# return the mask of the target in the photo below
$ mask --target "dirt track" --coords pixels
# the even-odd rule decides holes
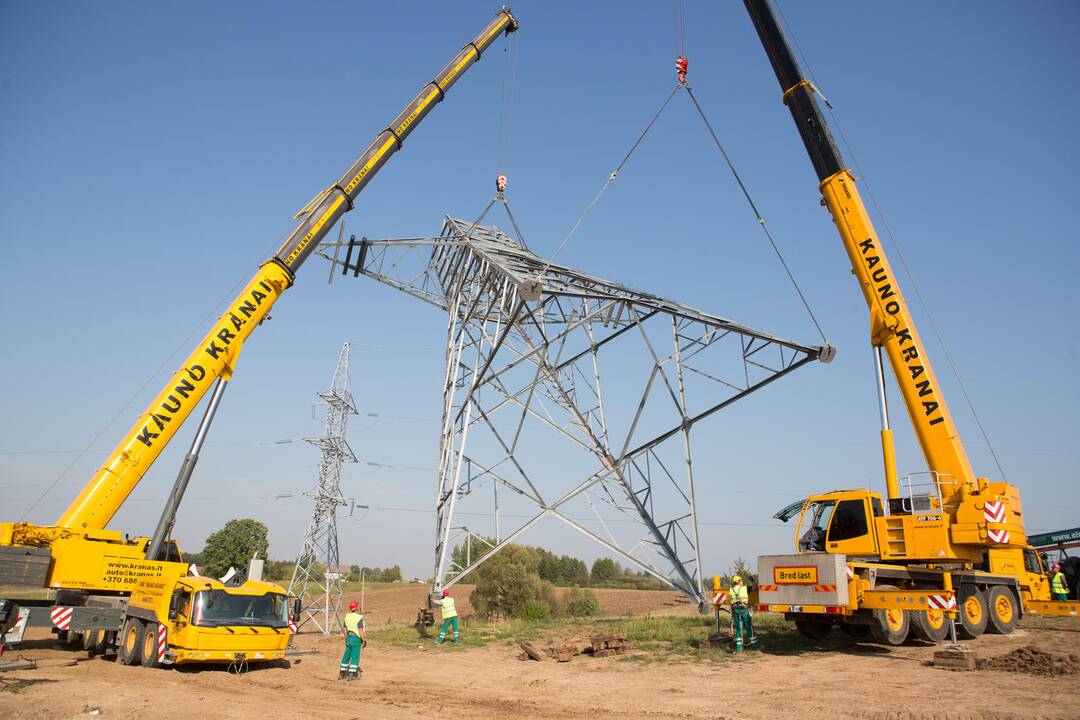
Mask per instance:
[[[103,718],[197,717],[201,720],[247,716],[270,718],[352,718],[397,720],[403,718],[586,718],[607,716],[629,718],[763,718],[788,717],[888,719],[1080,718],[1080,675],[1048,678],[999,671],[949,672],[927,666],[934,648],[914,645],[897,648],[831,643],[829,650],[785,655],[752,652],[720,663],[672,662],[628,662],[622,658],[577,658],[569,663],[518,661],[516,649],[502,643],[481,647],[436,647],[429,641],[409,649],[372,644],[364,651],[362,680],[352,684],[335,680],[340,640],[300,635],[298,646],[319,648],[319,653],[293,659],[291,668],[266,668],[237,677],[220,670],[154,670],[124,667],[100,657],[67,667],[48,667],[6,674],[20,682],[16,692],[0,692],[0,718],[85,718],[90,708],[99,707]],[[1080,621],[1039,619],[1009,637],[987,635],[973,643],[982,657],[997,656],[1025,645],[1066,652],[1080,652]],[[404,613],[413,597],[403,587],[368,593],[369,615]],[[648,611],[693,613],[692,609],[670,606],[672,593],[650,593],[622,599]],[[5,655],[21,654],[43,660],[75,656],[45,640]]]

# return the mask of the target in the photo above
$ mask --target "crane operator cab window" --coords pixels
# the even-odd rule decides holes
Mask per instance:
[[[818,552],[843,553],[851,555],[870,556],[876,553],[874,538],[870,532],[871,522],[867,498],[860,497],[851,499],[814,501],[807,510],[809,526],[802,536],[799,545],[802,552]],[[881,515],[881,502],[874,497],[873,512],[875,517]]]
[[[809,526],[800,539],[799,548],[801,552],[820,552],[825,550],[826,532],[836,501],[828,500],[826,501],[815,501],[810,504],[803,516],[809,520]]]

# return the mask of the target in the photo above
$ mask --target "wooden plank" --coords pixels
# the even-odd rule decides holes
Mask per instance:
[[[19,659],[17,660],[12,660],[0,661],[0,672],[4,672],[18,670],[23,670],[36,669],[37,665],[35,660]]]
[[[525,653],[532,659],[538,661],[543,661],[548,656],[544,652],[528,641],[521,641],[520,646]]]

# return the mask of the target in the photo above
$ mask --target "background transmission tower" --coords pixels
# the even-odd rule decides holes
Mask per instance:
[[[346,342],[341,351],[330,389],[318,395],[322,402],[315,409],[325,409],[324,431],[321,437],[305,440],[322,451],[318,484],[315,491],[312,518],[305,537],[303,549],[298,557],[288,591],[290,596],[301,598],[300,629],[310,621],[326,636],[340,628],[342,587],[337,526],[337,509],[347,504],[339,486],[342,462],[357,462],[345,439],[348,416],[358,414],[350,390],[350,373],[349,364],[350,344]]]

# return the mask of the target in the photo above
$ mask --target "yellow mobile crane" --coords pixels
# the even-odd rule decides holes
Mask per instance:
[[[886,496],[866,489],[839,490],[811,496],[779,511],[775,517],[785,521],[797,516],[795,555],[759,557],[759,607],[785,613],[807,637],[820,638],[836,624],[853,636],[871,634],[879,643],[900,644],[911,632],[920,639],[937,642],[947,635],[946,615],[957,609],[960,633],[972,639],[985,631],[1010,634],[1023,614],[1076,615],[1080,602],[1052,602],[1047,574],[1025,534],[1020,494],[1011,483],[975,476],[905,300],[851,175],[837,150],[815,96],[815,88],[802,73],[767,0],[744,0],[818,177],[824,205],[832,216],[870,311],[870,338],[875,357]],[[886,395],[882,354],[888,360],[928,467],[928,472],[898,479]],[[922,596],[916,605],[879,601],[905,593]]]
[[[288,640],[290,620],[287,598],[280,586],[249,580],[236,589],[206,577],[190,576],[174,543],[166,540],[211,421],[245,341],[285,290],[292,286],[297,270],[343,214],[352,209],[360,192],[450,88],[495,40],[518,29],[516,18],[504,7],[419,93],[336,182],[313,199],[297,216],[302,222],[233,301],[54,525],[43,526],[25,522],[0,523],[0,585],[20,585],[57,590],[55,601],[0,600],[0,639],[19,640],[27,626],[50,625],[74,638],[80,636],[86,649],[99,652],[115,647],[124,663],[151,666],[170,663],[267,661],[283,657]],[[212,396],[153,537],[128,537],[106,526],[211,386]]]

